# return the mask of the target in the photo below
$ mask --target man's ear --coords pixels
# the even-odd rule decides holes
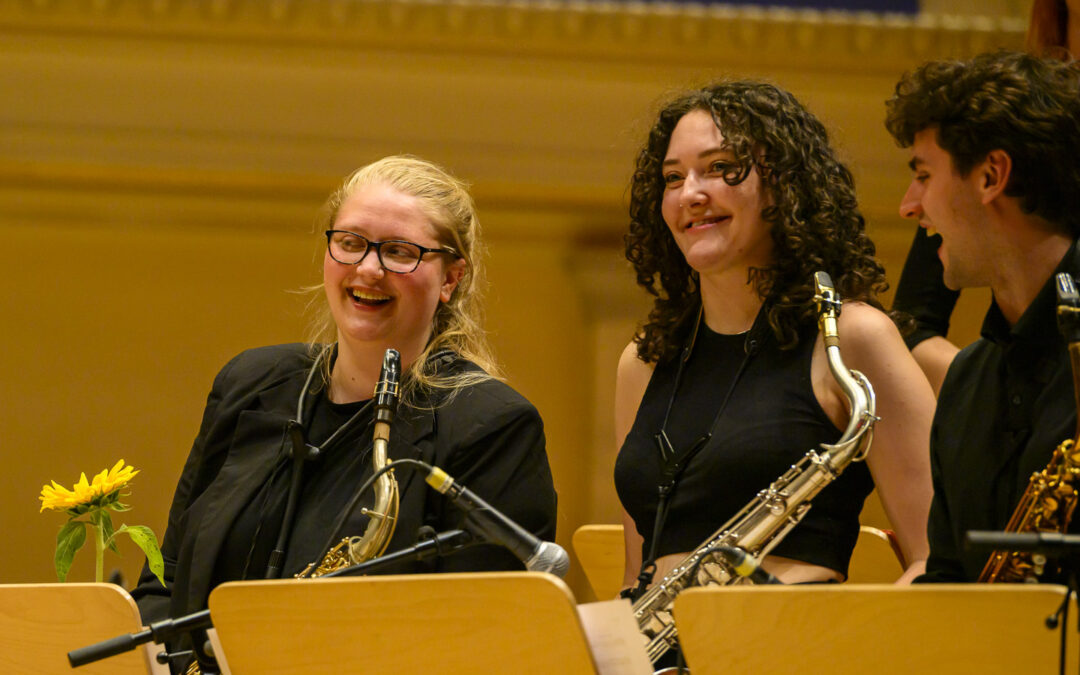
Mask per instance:
[[[974,170],[978,172],[979,183],[978,188],[981,193],[981,200],[983,204],[988,204],[1004,194],[1007,185],[1011,176],[1012,162],[1011,158],[1005,150],[996,149],[989,152],[981,164]]]
[[[454,291],[464,276],[466,269],[466,261],[462,258],[458,258],[446,267],[444,281],[440,293],[440,300],[445,303],[450,300]]]

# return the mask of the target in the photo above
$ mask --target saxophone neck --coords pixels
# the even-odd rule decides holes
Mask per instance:
[[[1056,274],[1055,283],[1057,294],[1057,322],[1059,331],[1066,344],[1070,359],[1075,403],[1078,415],[1076,432],[1073,437],[1080,440],[1080,297],[1072,276],[1066,272]]]
[[[862,373],[848,369],[841,358],[838,320],[842,306],[842,302],[829,275],[823,271],[818,271],[814,277],[816,292],[814,298],[818,308],[818,321],[825,348],[828,365],[831,373],[846,397],[850,414],[848,424],[839,440],[826,448],[835,452],[853,452],[856,460],[864,459],[871,443],[873,425],[876,421],[876,398],[871,384]]]

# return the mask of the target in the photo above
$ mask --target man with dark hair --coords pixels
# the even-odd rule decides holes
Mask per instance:
[[[949,289],[990,286],[994,300],[983,323],[982,337],[954,359],[941,389],[931,435],[931,457],[934,494],[928,528],[931,551],[923,581],[977,581],[988,555],[964,550],[966,530],[1003,530],[1034,472],[1045,468],[1056,445],[1076,433],[1076,408],[1067,349],[1055,326],[1056,298],[1053,277],[1057,271],[1080,275],[1080,258],[1075,241],[1080,230],[1080,70],[1075,66],[1016,53],[998,52],[967,61],[934,61],[903,77],[889,102],[886,126],[901,146],[910,148],[913,179],[900,205],[901,214],[942,235],[939,254]]]

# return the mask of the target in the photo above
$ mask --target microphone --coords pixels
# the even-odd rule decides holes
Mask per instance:
[[[460,484],[439,467],[432,467],[425,481],[437,491],[449,497],[452,502],[469,516],[467,523],[471,522],[479,534],[488,541],[504,546],[523,562],[528,571],[547,572],[563,578],[568,570],[569,560],[567,552],[560,546],[552,542],[542,541]]]
[[[762,568],[756,559],[738,547],[726,546],[718,546],[714,548],[733,569],[738,576],[747,578],[755,584],[783,584],[780,580]]]

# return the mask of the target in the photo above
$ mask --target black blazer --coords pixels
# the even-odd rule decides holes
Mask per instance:
[[[145,568],[133,593],[145,623],[198,611],[206,607],[215,563],[234,520],[268,478],[281,454],[286,424],[295,417],[298,398],[313,361],[305,344],[292,344],[248,350],[235,357],[216,377],[198,434],[178,482],[162,546],[165,587]],[[439,396],[430,406],[400,407],[392,428],[389,452],[391,459],[414,458],[442,468],[502,512],[545,541],[555,539],[556,497],[546,454],[542,422],[536,409],[518,393],[501,382],[490,380]],[[426,484],[416,471],[395,470],[400,492],[399,518],[387,552],[413,545],[420,525],[429,525],[440,531],[460,526],[462,514]],[[523,565],[506,550],[492,546],[478,546],[438,560],[413,563],[402,572],[508,570],[523,569]],[[478,367],[448,352],[441,367],[464,370]],[[361,534],[368,518],[356,511],[344,532]],[[307,395],[305,403],[313,406],[317,395]],[[332,521],[339,514],[326,514]]]

